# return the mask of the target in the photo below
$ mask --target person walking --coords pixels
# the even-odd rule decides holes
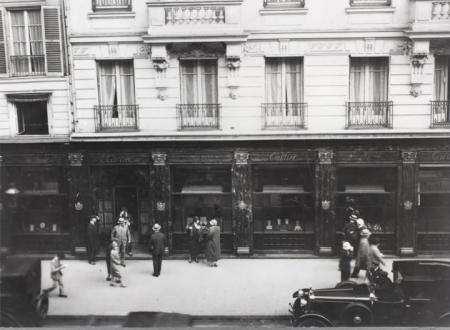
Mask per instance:
[[[341,273],[341,282],[343,281],[347,281],[350,277],[350,270],[351,266],[350,265],[353,255],[353,248],[351,244],[347,241],[343,241],[342,248],[340,252],[339,269]]]
[[[370,268],[371,264],[370,259],[370,248],[368,240],[371,234],[367,228],[363,228],[360,233],[360,241],[356,257],[354,270],[353,271],[351,277],[357,278],[360,270],[364,270],[367,272]]]
[[[119,215],[119,217],[124,219],[125,221],[125,225],[128,229],[130,233],[130,241],[127,245],[126,248],[126,252],[130,257],[133,255],[132,250],[133,241],[134,242],[136,241],[134,236],[136,236],[136,232],[133,220],[130,213],[129,213],[127,207],[123,206]]]
[[[117,238],[116,239],[118,240],[119,244],[119,251],[121,263],[121,265],[125,267],[125,256],[127,244],[131,241],[129,228],[125,225],[125,219],[121,218],[118,219],[118,224],[114,227],[111,233],[111,239]]]
[[[152,276],[157,277],[160,275],[162,266],[162,261],[165,248],[165,244],[166,238],[164,234],[160,232],[161,226],[156,223],[152,228],[154,232],[151,236],[150,241],[150,248],[152,256],[153,264],[153,272]]]
[[[379,248],[380,242],[378,238],[370,236],[369,240],[370,250],[369,254],[370,262],[371,264],[370,269],[374,269],[380,267],[380,265],[386,266],[386,264],[384,260],[384,255],[380,252]]]
[[[200,231],[201,229],[199,217],[195,216],[192,223],[187,225],[187,232],[189,236],[190,242],[190,256],[188,260],[189,264],[190,263],[194,260],[197,264],[198,262],[198,256],[200,252],[201,248],[200,243]]]
[[[116,242],[117,245],[119,245],[118,241],[116,239],[109,241],[107,245],[106,243],[105,254],[105,259],[107,270],[107,274],[106,281],[110,281],[111,279],[111,251],[113,248],[113,241]],[[119,259],[120,261],[120,258]]]
[[[111,281],[110,286],[114,286],[118,285],[123,288],[126,287],[123,282],[119,267],[120,266],[124,267],[124,264],[121,263],[121,257],[119,253],[119,245],[117,241],[118,240],[113,240],[111,244],[112,248],[110,252],[110,261]]]
[[[56,256],[51,260],[50,265],[50,276],[53,282],[53,284],[50,288],[46,289],[43,290],[46,295],[47,295],[52,291],[57,288],[59,288],[59,297],[66,298],[67,296],[64,292],[64,286],[62,277],[63,277],[62,269],[63,269],[67,266],[60,261],[64,259],[64,255],[62,252],[58,252]]]
[[[89,264],[95,265],[96,257],[97,249],[98,251],[99,241],[98,228],[97,223],[99,219],[99,217],[95,215],[94,215],[90,217],[90,220],[88,224],[87,233],[87,248],[88,260]]]
[[[217,267],[217,261],[221,258],[220,235],[220,228],[217,223],[217,220],[213,219],[210,222],[210,226],[208,234],[207,239],[205,254],[207,262],[210,267]]]

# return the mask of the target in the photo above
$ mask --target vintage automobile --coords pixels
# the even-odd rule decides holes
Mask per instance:
[[[373,272],[370,283],[341,282],[334,288],[316,290],[311,288],[301,289],[293,293],[294,302],[290,304],[290,311],[293,325],[305,327],[346,326],[401,326],[405,325],[450,326],[450,262],[434,260],[401,260],[393,262],[393,282],[388,278],[386,272],[381,271]]]
[[[45,294],[41,294],[41,264],[40,260],[35,258],[13,257],[1,257],[0,272],[0,327],[33,327],[40,326],[47,315],[49,304],[48,298]]]

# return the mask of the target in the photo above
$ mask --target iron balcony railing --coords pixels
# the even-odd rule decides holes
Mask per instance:
[[[93,11],[102,10],[131,10],[132,2],[132,0],[92,0],[92,5]]]
[[[275,7],[285,7],[304,8],[305,4],[305,0],[264,0],[264,7],[268,8]]]
[[[14,56],[10,56],[10,70],[12,76],[34,76],[45,75],[45,55],[16,55]]]
[[[346,128],[392,128],[393,116],[393,101],[384,101],[380,102],[346,102]]]
[[[105,130],[137,130],[138,109],[138,105],[98,105],[94,106],[96,129],[97,132]]]
[[[178,128],[182,130],[185,129],[220,129],[220,112],[221,104],[177,104],[177,110],[178,114],[177,118],[178,122]]]
[[[306,128],[307,108],[307,103],[262,103],[263,128]]]
[[[431,101],[431,127],[435,128],[436,127],[450,127],[450,101],[446,100],[444,101]]]

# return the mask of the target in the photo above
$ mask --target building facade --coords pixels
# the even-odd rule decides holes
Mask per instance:
[[[65,14],[66,47],[68,72],[60,78],[65,87],[64,140],[56,143],[54,131],[23,131],[26,110],[7,108],[16,103],[48,102],[53,96],[19,84],[35,80],[35,76],[15,81],[10,61],[3,85],[19,90],[32,89],[23,96],[5,91],[3,116],[12,124],[2,129],[2,178],[4,190],[14,183],[20,192],[16,197],[4,196],[12,235],[16,249],[82,251],[85,245],[85,229],[89,213],[101,216],[100,232],[107,235],[123,206],[134,216],[134,239],[145,245],[152,223],[159,222],[168,235],[172,254],[187,250],[186,226],[196,215],[203,221],[218,218],[222,231],[223,250],[240,254],[281,251],[327,254],[335,253],[349,204],[357,207],[373,233],[381,239],[383,250],[402,255],[450,251],[450,110],[449,105],[450,1],[406,0],[318,0],[224,0],[148,1],[128,0],[66,0],[61,9]],[[14,8],[3,5],[6,53],[12,61],[18,45],[14,45],[15,29],[34,29],[33,17],[26,13],[21,24]],[[34,72],[32,39],[26,41],[29,70]],[[29,8],[40,8],[45,19],[46,1],[24,1]],[[37,213],[31,199],[44,208]],[[39,79],[51,79],[48,71]]]

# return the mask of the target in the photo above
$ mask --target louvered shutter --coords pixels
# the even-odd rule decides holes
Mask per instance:
[[[43,35],[46,59],[46,70],[48,75],[63,75],[63,63],[62,40],[61,26],[60,11],[59,7],[54,7],[46,6],[42,8]]]
[[[5,30],[4,25],[4,18],[5,16],[2,8],[0,8],[0,74],[6,74],[7,72],[7,67],[6,48]]]

